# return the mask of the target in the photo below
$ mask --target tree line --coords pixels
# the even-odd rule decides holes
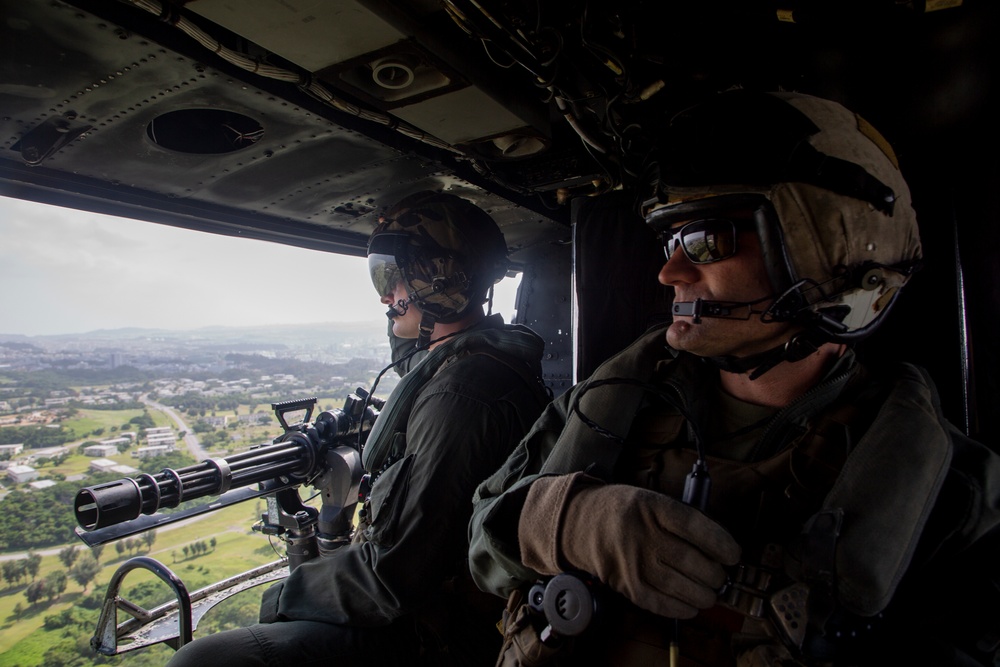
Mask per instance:
[[[0,569],[4,580],[9,588],[28,582],[24,594],[28,602],[33,605],[46,598],[50,601],[57,598],[66,590],[69,578],[80,584],[85,594],[89,585],[101,571],[100,558],[104,550],[104,544],[87,549],[74,545],[69,545],[58,552],[58,557],[64,568],[51,571],[42,578],[38,578],[42,557],[30,550],[24,558],[5,561]],[[120,557],[127,551],[131,557],[133,549],[137,551],[143,547],[150,551],[156,539],[156,530],[146,532],[135,538],[129,538],[116,542],[116,549]]]
[[[60,446],[75,439],[75,432],[71,429],[66,429],[61,426],[54,428],[32,425],[30,426],[6,426],[0,430],[0,444],[22,444],[29,449]]]
[[[0,551],[23,550],[69,543],[76,539],[73,529],[76,524],[73,508],[73,502],[80,485],[74,482],[57,482],[54,486],[30,491],[14,490],[0,501]],[[105,474],[101,481],[110,481],[114,476]]]
[[[217,545],[217,538],[213,537],[209,541],[199,540],[183,546],[182,551],[184,558],[200,556],[210,551],[214,551]],[[175,549],[172,553],[173,562],[177,561],[177,552]]]

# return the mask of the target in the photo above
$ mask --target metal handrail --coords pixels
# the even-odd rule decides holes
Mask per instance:
[[[217,604],[238,593],[261,584],[278,580],[287,576],[287,557],[255,568],[200,589],[189,594],[185,585],[167,566],[152,558],[141,556],[132,558],[120,566],[110,580],[95,633],[90,642],[95,651],[105,655],[115,655],[163,642],[176,650],[189,643],[201,617]],[[136,569],[147,569],[170,586],[174,593],[174,600],[148,610],[119,596],[120,588],[126,574]],[[133,617],[118,624],[117,609],[124,610]]]

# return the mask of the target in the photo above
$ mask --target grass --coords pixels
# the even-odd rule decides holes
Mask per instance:
[[[97,410],[80,408],[75,416],[62,422],[63,426],[68,429],[72,429],[78,435],[89,434],[82,439],[91,440],[100,440],[118,437],[120,429],[133,418],[143,414],[144,410],[140,409],[122,410]],[[99,429],[104,429],[103,433],[99,436],[88,435]],[[124,431],[139,430],[133,423]],[[151,415],[156,423],[155,411],[150,411]],[[110,429],[116,427],[115,432]]]

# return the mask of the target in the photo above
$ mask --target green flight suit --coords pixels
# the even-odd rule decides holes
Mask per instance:
[[[517,538],[518,522],[531,483],[540,476],[585,471],[608,482],[640,485],[678,497],[693,460],[688,417],[704,432],[713,484],[706,513],[726,527],[743,546],[743,575],[770,567],[771,588],[757,598],[766,607],[776,592],[797,584],[809,587],[808,631],[791,650],[766,608],[755,617],[718,607],[681,626],[680,653],[687,664],[765,664],[753,647],[780,648],[805,664],[994,664],[1000,632],[1000,456],[965,436],[941,417],[933,385],[921,370],[904,364],[880,374],[866,372],[849,351],[812,390],[736,438],[740,459],[727,459],[727,442],[718,442],[718,370],[696,357],[666,349],[662,327],[647,334],[549,406],[505,464],[477,489],[471,529],[470,565],[478,586],[504,597],[541,579],[521,564]],[[652,617],[613,592],[603,590],[604,619],[553,660],[561,664],[649,664],[649,660],[664,660],[673,622]],[[734,585],[729,593],[738,609],[748,598]],[[601,540],[601,527],[595,524],[593,532],[569,539]],[[598,433],[587,420],[609,431],[625,444]],[[652,390],[620,382],[622,378],[651,384]],[[635,649],[661,642],[660,651]]]
[[[420,664],[421,653],[430,652],[435,663],[462,664],[496,654],[500,637],[493,626],[503,602],[477,590],[468,577],[466,529],[471,512],[474,486],[500,465],[544,408],[544,396],[527,383],[541,376],[542,339],[525,327],[506,325],[494,314],[471,330],[443,343],[414,364],[386,402],[377,421],[399,417],[385,437],[397,447],[395,461],[372,469],[373,474],[385,468],[373,485],[363,540],[297,567],[286,580],[265,592],[260,624],[195,640],[176,654],[170,665],[337,665]],[[366,445],[366,458],[376,433],[373,429]],[[404,411],[398,408],[402,394],[408,395]]]

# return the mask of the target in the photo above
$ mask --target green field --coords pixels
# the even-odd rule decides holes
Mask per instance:
[[[64,427],[72,430],[83,438],[96,440],[117,437],[117,430],[112,432],[111,427],[120,428],[128,423],[130,419],[140,416],[145,412],[141,409],[125,410],[106,410],[78,409],[76,416],[61,422]],[[151,416],[156,423],[158,416],[167,421],[162,424],[157,421],[157,425],[167,425],[168,418],[161,413],[150,411]],[[104,429],[104,433],[99,436],[83,435],[91,434],[98,429]],[[136,430],[130,426],[124,431]]]
[[[147,555],[160,561],[177,574],[192,591],[214,582],[277,559],[266,537],[251,532],[250,528],[260,509],[260,502],[251,501],[206,515],[187,525],[168,526],[159,530],[151,550],[147,552],[144,547],[131,555]],[[30,606],[23,593],[26,585],[8,586],[0,590],[0,666],[18,666],[43,665],[45,652],[55,640],[64,638],[64,629],[48,630],[44,625],[45,617],[55,615],[76,605],[84,596],[84,591],[71,579],[65,592],[51,603],[45,600]],[[130,556],[119,556],[113,543],[105,546],[101,559],[103,569],[87,591],[104,590],[112,574]],[[161,603],[170,599],[171,594],[167,586],[146,571],[134,571],[125,578],[125,590],[143,582],[153,581],[162,591]],[[183,547],[199,541],[207,542],[215,537],[216,547],[203,554],[185,557]],[[54,569],[63,567],[56,554],[43,556],[39,578]],[[88,642],[99,617],[99,611],[86,612],[92,617],[92,625],[84,637],[75,637]],[[262,587],[240,596],[257,596],[246,605],[255,610]],[[212,612],[202,621],[202,628],[212,618]],[[119,623],[128,617],[124,612],[119,612]],[[16,605],[21,606],[21,614],[14,613]],[[251,615],[246,622],[255,620]]]

